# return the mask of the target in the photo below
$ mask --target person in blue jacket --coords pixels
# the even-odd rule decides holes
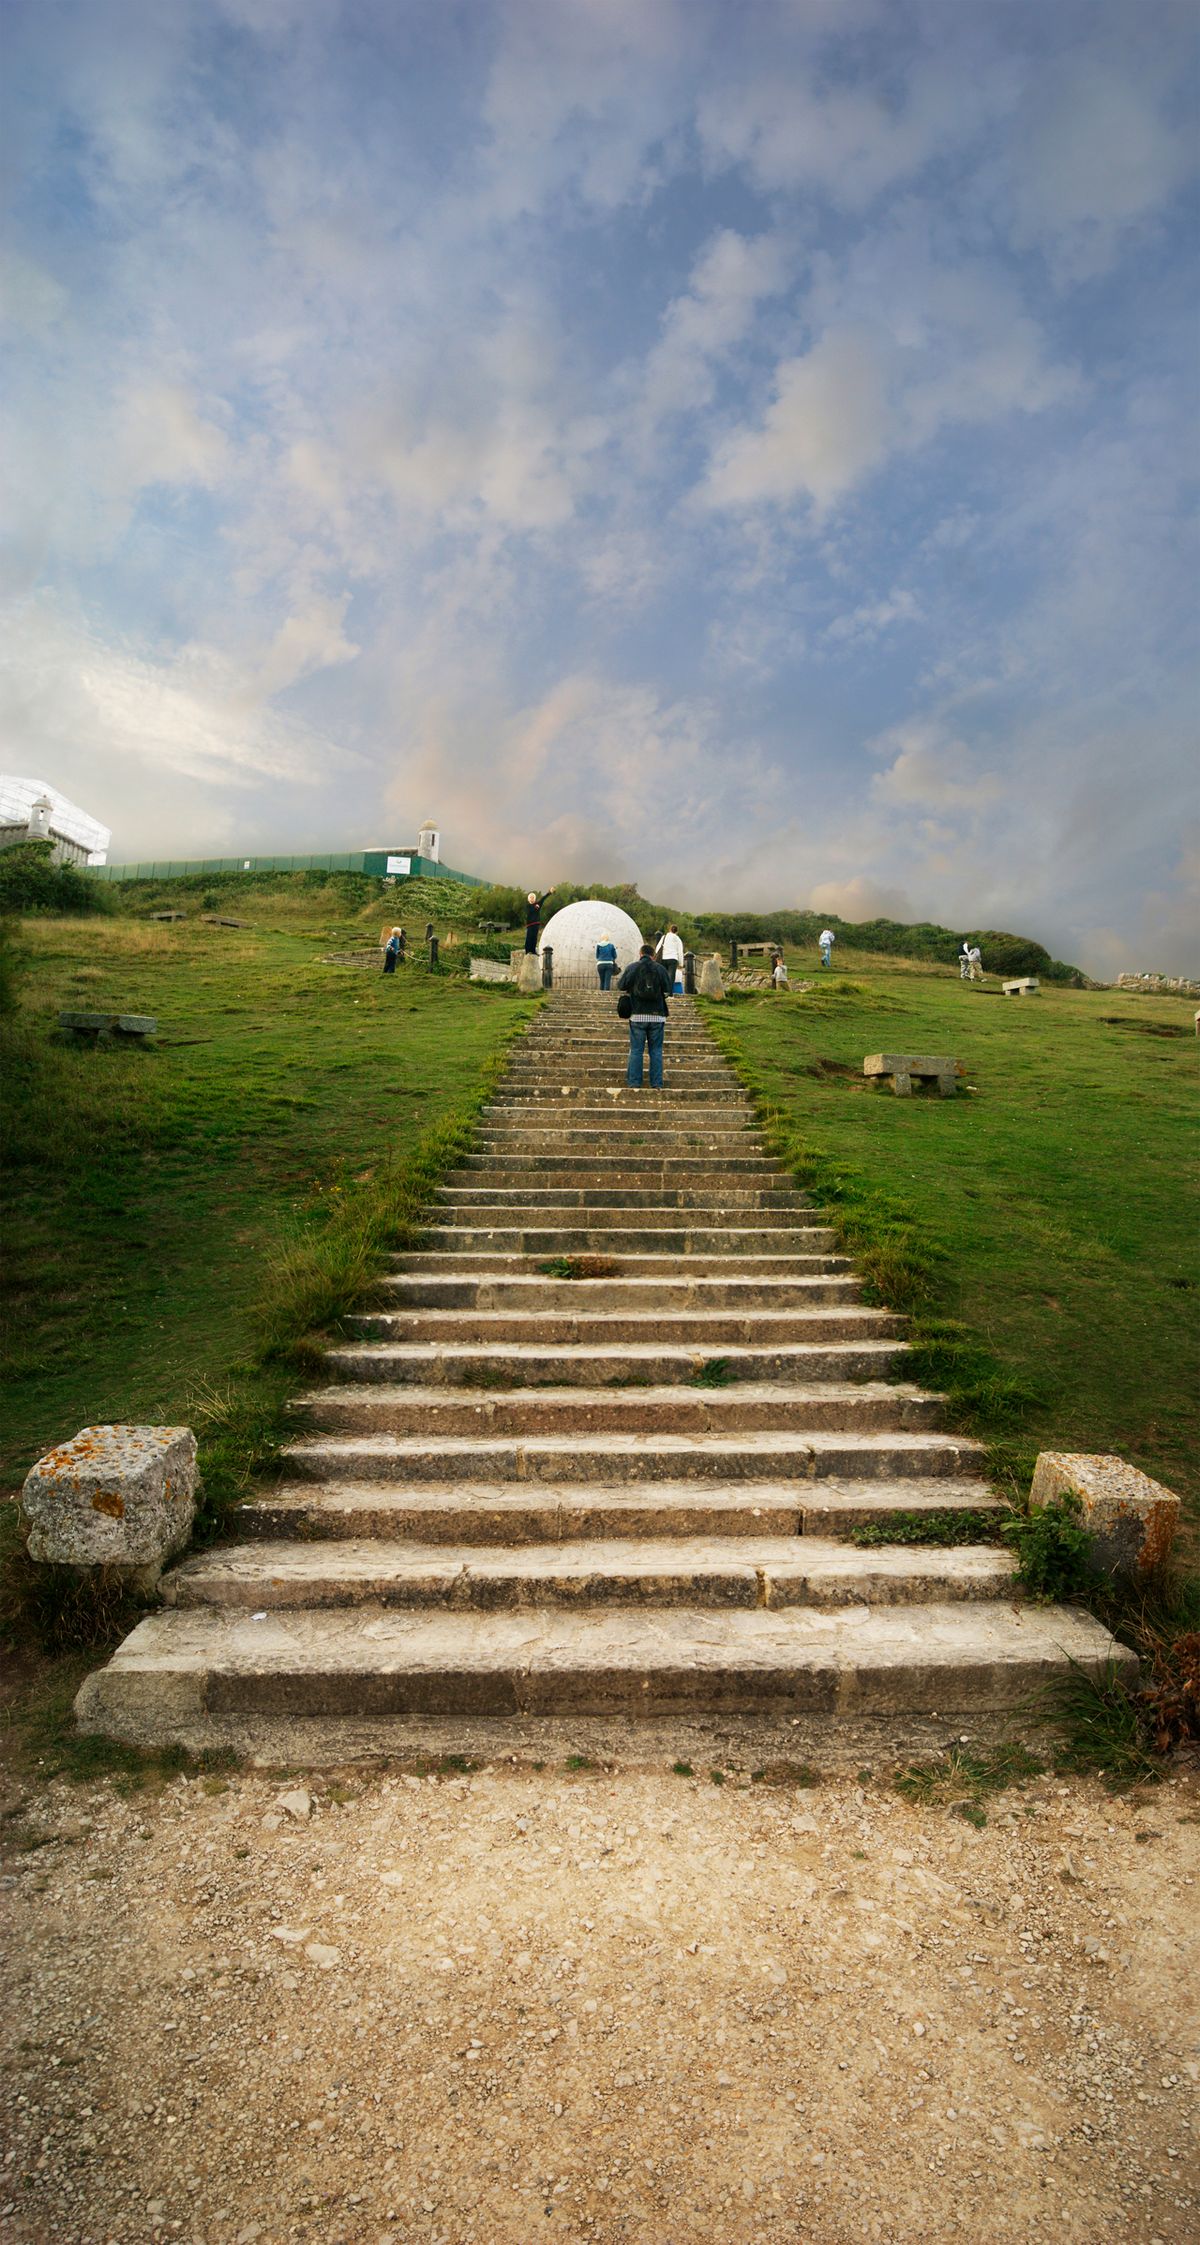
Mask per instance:
[[[604,933],[596,947],[596,961],[601,991],[607,992],[610,988],[618,960],[616,947],[610,935]]]

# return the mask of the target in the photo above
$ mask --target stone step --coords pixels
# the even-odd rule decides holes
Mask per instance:
[[[402,1487],[375,1480],[333,1479],[322,1482],[287,1482],[237,1508],[233,1525],[242,1537],[325,1539],[414,1539],[418,1542],[481,1545],[569,1542],[602,1538],[846,1535],[851,1528],[892,1519],[897,1513],[976,1512],[1001,1516],[1004,1509],[984,1482],[970,1476],[914,1476],[895,1481],[885,1478],[729,1485],[663,1481],[628,1485],[434,1481]]]
[[[743,1381],[724,1389],[677,1385],[613,1389],[536,1387],[478,1394],[465,1389],[375,1382],[326,1385],[298,1396],[295,1406],[310,1427],[357,1435],[513,1438],[522,1441],[576,1434],[676,1434],[693,1438],[819,1429],[842,1434],[929,1429],[937,1425],[943,1400],[907,1383],[848,1383],[828,1381],[810,1387]]]
[[[760,1480],[958,1475],[980,1466],[981,1447],[954,1435],[921,1431],[844,1432],[816,1429],[735,1433],[616,1432],[502,1437],[380,1434],[314,1434],[283,1445],[286,1470],[316,1480],[375,1479],[406,1483],[436,1479],[625,1483],[677,1479],[742,1483]]]
[[[426,1341],[411,1343],[381,1342],[331,1345],[324,1361],[332,1375],[355,1382],[378,1380],[486,1388],[489,1392],[546,1385],[579,1388],[671,1385],[693,1381],[708,1361],[700,1353],[639,1342],[605,1348],[526,1344],[517,1357],[507,1344],[443,1344]],[[730,1380],[810,1382],[814,1380],[872,1380],[903,1362],[909,1344],[897,1338],[846,1343],[803,1343],[766,1352],[730,1347],[717,1362],[725,1366]]]
[[[642,1153],[637,1162],[637,1185],[650,1193],[659,1190],[710,1190],[729,1178],[741,1189],[751,1185],[770,1185],[792,1191],[784,1171],[764,1154],[732,1154],[718,1163],[707,1156],[662,1151],[653,1162]],[[537,1192],[543,1183],[564,1188],[592,1183],[605,1174],[592,1154],[490,1154],[484,1146],[463,1157],[454,1179],[501,1183]]]
[[[378,1280],[380,1294],[399,1305],[432,1309],[472,1308],[531,1312],[543,1316],[558,1310],[659,1310],[784,1309],[853,1303],[858,1297],[861,1282],[854,1276],[751,1278],[676,1275],[670,1278],[564,1278],[541,1276],[425,1278],[390,1272]]]
[[[795,1217],[807,1212],[818,1225],[823,1221],[807,1199],[786,1185],[723,1184],[710,1186],[615,1186],[605,1183],[548,1185],[536,1173],[524,1184],[485,1180],[469,1183],[450,1183],[437,1189],[436,1206],[454,1210],[490,1214],[505,1209],[535,1206],[539,1209],[586,1208],[592,1221],[608,1219],[603,1212],[612,1212],[613,1220],[623,1222],[631,1211],[643,1222],[652,1213],[662,1212],[665,1217],[692,1210],[737,1213],[747,1210],[777,1211]]]
[[[431,1224],[418,1234],[431,1254],[443,1249],[447,1255],[536,1258],[580,1254],[619,1259],[624,1254],[650,1254],[674,1259],[706,1256],[722,1260],[733,1259],[740,1269],[743,1258],[764,1256],[801,1258],[816,1270],[849,1268],[849,1258],[824,1251],[814,1244],[814,1228],[764,1224],[740,1227],[695,1223],[656,1226],[651,1224],[545,1225],[514,1226]]]
[[[720,1134],[746,1134],[752,1127],[750,1107],[729,1101],[678,1099],[673,1103],[670,1091],[641,1092],[622,1085],[605,1097],[541,1099],[535,1102],[497,1098],[481,1111],[481,1130],[484,1137],[521,1130],[543,1135],[585,1127],[598,1127],[616,1134],[624,1145],[646,1131],[707,1139]]]
[[[890,1605],[1012,1596],[1014,1560],[1005,1549],[988,1545],[936,1549],[896,1546],[866,1551],[827,1538],[755,1536],[731,1538],[681,1538],[490,1546],[426,1544],[375,1540],[251,1542],[196,1554],[172,1570],[160,1585],[165,1602],[183,1608],[213,1605],[271,1611],[365,1605],[486,1611],[567,1605],[700,1606],[777,1609],[795,1606]]]
[[[1111,1663],[1133,1676],[1137,1661],[1079,1609],[1021,1607],[990,1599],[886,1607],[803,1607],[769,1610],[686,1608],[430,1615],[355,1609],[275,1612],[258,1622],[239,1608],[166,1609],[140,1622],[106,1667],[87,1679],[75,1704],[81,1729],[119,1736],[198,1734],[221,1716],[318,1717],[589,1715],[658,1716],[743,1711],[854,1717],[928,1711],[950,1717],[1024,1706],[1038,1689],[1075,1668],[1101,1678]]]
[[[432,1343],[469,1340],[501,1344],[578,1345],[647,1342],[667,1346],[681,1344],[710,1359],[737,1345],[767,1348],[800,1342],[887,1338],[902,1333],[903,1321],[893,1313],[850,1303],[837,1308],[764,1311],[623,1312],[582,1306],[582,1289],[593,1282],[570,1282],[572,1306],[549,1320],[542,1314],[483,1309],[441,1311],[417,1308],[354,1313],[343,1320],[348,1332],[393,1341],[426,1340]]]
[[[546,1248],[520,1255],[480,1250],[459,1252],[441,1247],[412,1250],[389,1258],[389,1267],[396,1272],[415,1272],[430,1275],[547,1275]],[[684,1268],[690,1276],[716,1278],[734,1268],[741,1277],[804,1276],[852,1268],[846,1258],[820,1253],[739,1254],[731,1260],[728,1253],[695,1251],[695,1235],[691,1235]],[[611,1267],[610,1277],[673,1277],[679,1274],[684,1247],[670,1247],[670,1235],[645,1234],[645,1251],[628,1253],[614,1251],[621,1234],[601,1233],[588,1236],[588,1244],[567,1250],[568,1255],[582,1254]],[[553,1258],[564,1252],[560,1247],[549,1250]]]
[[[562,1225],[583,1219],[589,1230],[602,1230],[619,1238],[625,1230],[679,1233],[693,1227],[738,1235],[745,1231],[754,1236],[829,1233],[830,1227],[820,1221],[815,1211],[794,1208],[733,1210],[710,1208],[649,1207],[565,1208],[552,1203],[547,1207],[540,1195],[504,1204],[485,1201],[439,1205],[427,1230],[440,1232],[464,1228],[491,1233],[519,1223],[522,1229],[534,1224],[540,1231],[553,1223]]]

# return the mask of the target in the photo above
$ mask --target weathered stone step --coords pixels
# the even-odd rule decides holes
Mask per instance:
[[[607,1210],[620,1222],[632,1211],[641,1222],[651,1210],[670,1214],[690,1210],[739,1213],[743,1210],[776,1210],[792,1216],[811,1212],[814,1222],[821,1221],[809,1200],[787,1185],[715,1182],[710,1186],[614,1186],[601,1183],[549,1185],[535,1172],[524,1184],[507,1182],[508,1173],[501,1173],[505,1181],[484,1179],[446,1184],[437,1190],[436,1206],[479,1213],[534,1206],[539,1209],[584,1208],[594,1219]]]
[[[698,1608],[428,1615],[347,1610],[272,1613],[259,1623],[239,1609],[164,1610],[140,1623],[105,1668],[86,1680],[76,1704],[81,1727],[117,1736],[168,1738],[229,1714],[266,1717],[572,1714],[680,1715],[688,1712],[785,1710],[837,1717],[937,1710],[947,1717],[1020,1706],[1039,1688],[1075,1667],[1100,1678],[1111,1661],[1132,1676],[1137,1662],[1104,1628],[1077,1609],[1021,1607],[988,1600],[907,1607],[792,1607],[781,1611]]]
[[[740,1432],[762,1435],[787,1430],[904,1432],[936,1426],[943,1400],[906,1383],[844,1383],[829,1380],[811,1387],[743,1381],[722,1389],[677,1385],[614,1389],[534,1388],[484,1394],[438,1385],[429,1388],[376,1382],[324,1386],[297,1397],[296,1406],[311,1427],[342,1433],[489,1437],[539,1440],[544,1435],[628,1433],[732,1436]]]
[[[755,1184],[793,1190],[782,1169],[763,1154],[733,1154],[716,1162],[709,1156],[670,1152],[655,1148],[653,1162],[643,1153],[637,1162],[637,1188],[646,1192],[690,1188],[709,1191],[727,1179],[742,1189]],[[540,1190],[542,1185],[559,1185],[563,1188],[600,1182],[608,1174],[591,1154],[524,1154],[490,1154],[484,1146],[464,1155],[454,1179]]]
[[[424,1278],[389,1272],[379,1280],[380,1293],[405,1306],[432,1308],[472,1308],[534,1312],[540,1315],[559,1310],[651,1309],[733,1309],[814,1307],[854,1302],[861,1288],[857,1277],[719,1278],[681,1274],[671,1278],[596,1278],[568,1279],[546,1276]]]
[[[448,1255],[537,1258],[577,1254],[595,1254],[618,1259],[623,1253],[734,1259],[741,1269],[742,1258],[765,1255],[804,1257],[816,1269],[849,1269],[848,1259],[814,1247],[813,1231],[784,1224],[757,1224],[753,1227],[697,1223],[604,1225],[511,1226],[430,1224],[419,1235],[431,1253],[440,1249]]]
[[[483,1387],[490,1391],[557,1384],[577,1388],[671,1385],[693,1381],[709,1360],[697,1352],[638,1342],[609,1347],[563,1347],[556,1343],[526,1344],[517,1355],[509,1346],[491,1343],[376,1342],[334,1344],[326,1351],[326,1362],[332,1375],[356,1382],[376,1380]],[[716,1361],[726,1368],[730,1380],[809,1382],[815,1380],[871,1380],[901,1364],[909,1344],[896,1338],[845,1343],[802,1343],[769,1351],[731,1347]]]
[[[387,1607],[443,1607],[486,1611],[564,1605],[693,1605],[775,1609],[799,1606],[891,1605],[1012,1595],[1014,1561],[1007,1551],[987,1544],[939,1550],[897,1546],[865,1551],[830,1539],[756,1536],[729,1538],[681,1538],[490,1546],[425,1544],[358,1539],[245,1543],[196,1554],[171,1571],[161,1585],[165,1602],[184,1608],[215,1605],[270,1611],[378,1604]]]
[[[237,1508],[234,1525],[241,1536],[318,1539],[375,1538],[476,1545],[551,1543],[602,1538],[844,1535],[850,1528],[892,1518],[899,1512],[980,1512],[998,1515],[1004,1510],[985,1483],[971,1476],[913,1477],[897,1481],[852,1479],[778,1483],[713,1484],[663,1481],[633,1485],[434,1481],[406,1486],[350,1478],[284,1484]]]
[[[529,1130],[541,1136],[588,1125],[614,1131],[623,1142],[647,1131],[707,1138],[724,1133],[744,1134],[752,1127],[750,1106],[729,1100],[673,1100],[669,1091],[655,1091],[651,1097],[622,1085],[605,1097],[540,1099],[535,1102],[498,1097],[481,1111],[481,1127],[484,1135]]]
[[[525,1343],[567,1345],[652,1341],[667,1347],[680,1343],[707,1357],[719,1355],[732,1344],[767,1348],[807,1340],[881,1339],[901,1333],[904,1322],[893,1313],[850,1303],[835,1309],[791,1309],[750,1311],[624,1311],[579,1307],[561,1309],[550,1321],[541,1313],[484,1309],[438,1311],[425,1308],[354,1313],[343,1321],[350,1332],[395,1340],[490,1341],[511,1346]],[[571,1282],[573,1306],[581,1302],[581,1288],[592,1282]]]
[[[953,1435],[922,1431],[849,1433],[817,1429],[717,1434],[636,1433],[539,1434],[530,1438],[377,1434],[313,1435],[283,1446],[287,1470],[312,1479],[378,1479],[409,1483],[429,1479],[626,1482],[666,1479],[717,1480],[733,1483],[760,1480],[958,1475],[979,1465],[981,1448]]]
[[[765,1233],[789,1238],[795,1232],[809,1237],[814,1232],[828,1233],[829,1227],[818,1220],[816,1212],[797,1208],[732,1210],[718,1208],[632,1207],[565,1209],[551,1204],[547,1208],[540,1197],[504,1204],[482,1202],[439,1206],[426,1230],[441,1232],[466,1228],[490,1234],[518,1224],[522,1230],[583,1222],[590,1231],[601,1230],[614,1236],[614,1245],[625,1231],[644,1233],[650,1231],[677,1233],[693,1228],[758,1237]]]
[[[740,1277],[761,1276],[813,1275],[852,1267],[845,1258],[820,1252],[737,1254],[732,1263],[728,1252],[696,1248],[696,1235],[688,1235],[689,1245],[671,1247],[670,1235],[646,1233],[643,1250],[627,1253],[616,1248],[623,1234],[601,1233],[594,1235],[575,1235],[577,1246],[565,1250],[569,1255],[584,1254],[612,1266],[610,1277],[675,1277],[681,1269],[681,1256],[686,1255],[685,1269],[691,1277],[718,1277],[735,1268]],[[423,1272],[427,1275],[546,1275],[545,1248],[519,1255],[481,1249],[460,1251],[440,1247],[411,1250],[388,1259],[392,1271]],[[553,1258],[565,1252],[562,1246],[549,1250]]]

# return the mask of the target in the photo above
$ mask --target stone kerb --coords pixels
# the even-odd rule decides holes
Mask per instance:
[[[1093,1561],[1098,1571],[1136,1579],[1164,1561],[1177,1528],[1181,1502],[1176,1495],[1117,1456],[1106,1454],[1074,1454],[1045,1452],[1038,1455],[1031,1488],[1031,1502],[1043,1506],[1071,1491],[1079,1497],[1083,1508],[1083,1523],[1093,1537]]]
[[[21,1513],[28,1532],[28,1551],[33,1560],[79,1566],[110,1566],[126,1571],[144,1587],[152,1586],[165,1562],[188,1543],[194,1518],[198,1483],[195,1436],[189,1428],[118,1425],[86,1427],[71,1440],[47,1452],[29,1471],[22,1493]]]

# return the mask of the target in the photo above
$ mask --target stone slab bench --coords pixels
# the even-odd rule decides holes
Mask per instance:
[[[117,1038],[138,1041],[153,1037],[157,1034],[157,1018],[132,1014],[117,1014],[67,1011],[59,1013],[59,1025],[81,1041]]]
[[[469,980],[483,982],[510,983],[514,978],[513,969],[502,962],[486,958],[472,957],[469,964]]]
[[[177,922],[184,921],[188,915],[182,911],[162,911],[150,914],[149,918],[156,922]]]
[[[776,942],[755,942],[751,943],[739,942],[738,951],[740,956],[771,956],[778,952],[782,953],[782,945]]]
[[[1039,980],[1035,977],[1022,977],[1004,981],[1002,985],[1003,995],[1008,996],[1022,996],[1038,993],[1040,988]]]
[[[955,1096],[957,1089],[958,1064],[952,1055],[914,1055],[894,1053],[878,1053],[864,1057],[863,1072],[866,1079],[879,1080],[890,1077],[894,1093],[898,1096],[911,1096],[914,1081],[935,1081],[940,1095],[944,1097]]]

